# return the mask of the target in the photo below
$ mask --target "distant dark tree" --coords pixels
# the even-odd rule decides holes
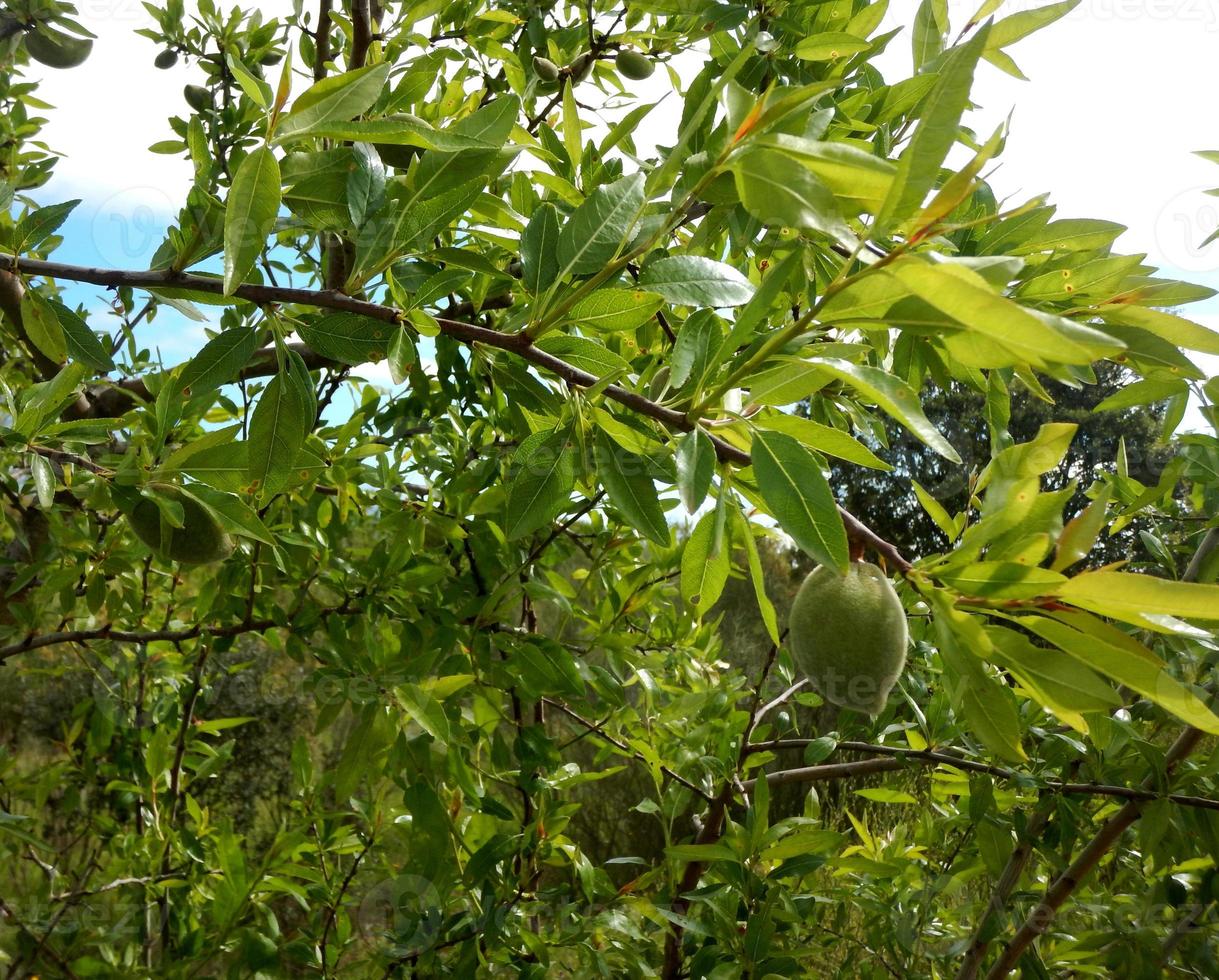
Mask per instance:
[[[842,504],[908,553],[918,555],[944,550],[947,541],[917,501],[910,481],[914,479],[953,515],[966,507],[969,475],[980,473],[991,457],[990,434],[984,412],[984,397],[963,385],[924,390],[923,408],[930,421],[944,434],[964,460],[960,467],[939,456],[904,429],[887,423],[888,447],[873,447],[894,467],[891,473],[842,464],[834,467],[834,487]],[[1164,414],[1163,403],[1097,413],[1094,408],[1131,379],[1123,367],[1107,363],[1096,366],[1097,383],[1076,388],[1041,378],[1055,403],[1051,405],[1018,386],[1012,391],[1009,431],[1015,444],[1032,439],[1044,423],[1070,421],[1080,426],[1062,464],[1042,480],[1044,489],[1057,490],[1077,480],[1077,491],[1067,506],[1066,520],[1087,504],[1085,493],[1098,467],[1113,468],[1123,437],[1130,476],[1147,485],[1154,484],[1171,455],[1159,440]],[[1093,564],[1137,557],[1141,550],[1137,522],[1112,537],[1104,536],[1098,541]]]

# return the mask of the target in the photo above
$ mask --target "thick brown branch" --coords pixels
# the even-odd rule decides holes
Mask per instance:
[[[204,637],[228,637],[277,628],[294,629],[293,623],[281,624],[268,618],[220,626],[197,624],[179,629],[148,630],[144,631],[119,630],[107,625],[91,629],[28,634],[25,639],[0,648],[0,664],[18,654],[45,647],[68,643],[81,643],[98,640],[131,643],[145,643],[161,641],[178,642]],[[353,611],[348,600],[341,604],[320,610],[321,616],[347,613]]]
[[[106,286],[126,286],[149,289],[166,288],[187,289],[222,296],[224,284],[218,279],[190,274],[156,270],[132,271],[79,266],[45,260],[29,259],[0,252],[0,262],[31,275],[41,275]],[[520,333],[510,334],[446,317],[436,318],[442,333],[468,345],[480,344],[509,352],[577,387],[593,387],[600,379],[596,376],[536,347],[530,338]],[[337,291],[243,283],[234,290],[235,297],[262,304],[296,304],[360,314],[382,322],[397,323],[401,319],[398,309],[347,295]],[[697,423],[681,412],[659,404],[638,393],[614,384],[604,387],[606,397],[673,430],[685,432],[695,429]],[[899,572],[906,572],[912,566],[892,543],[887,542],[846,510],[839,508],[848,537],[877,553]],[[748,467],[751,455],[724,440],[708,434],[720,460]],[[261,352],[241,375],[247,378],[272,374],[275,370],[273,358]],[[334,363],[301,346],[297,348],[311,368],[330,366]],[[117,386],[131,393],[148,393],[141,379],[128,379]]]

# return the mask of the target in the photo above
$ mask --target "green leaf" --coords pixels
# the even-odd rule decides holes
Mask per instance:
[[[990,599],[1023,599],[1049,594],[1066,581],[1065,577],[1056,572],[1041,568],[1008,561],[981,561],[941,573],[939,577],[950,586],[963,594]]]
[[[678,332],[669,361],[670,371],[670,385],[675,389],[681,389],[691,382],[692,391],[698,392],[710,367],[713,354],[718,351],[722,338],[721,321],[710,310],[698,310],[685,320]]]
[[[953,608],[946,595],[936,592],[931,597],[936,612],[935,623],[940,641],[940,655],[946,667],[951,701],[961,712],[968,729],[991,753],[1010,762],[1019,763],[1027,759],[1020,740],[1021,728],[1012,693],[984,670],[979,655],[989,656],[994,649],[976,619]]]
[[[520,258],[523,270],[523,283],[530,293],[537,296],[546,291],[558,277],[559,271],[558,246],[559,232],[558,212],[552,203],[542,203],[533,213],[521,237]]]
[[[314,423],[313,411],[302,394],[302,385],[311,385],[306,372],[304,379],[294,378],[303,368],[289,358],[261,394],[252,416],[248,438],[249,482],[260,494],[270,495],[287,482],[294,461]]]
[[[745,379],[748,383],[751,402],[763,406],[780,406],[795,403],[820,390],[832,380],[832,375],[803,358],[780,356],[767,360],[769,366]]]
[[[1083,714],[1090,712],[1108,712],[1122,703],[1116,691],[1087,666],[1054,650],[1034,645],[1027,637],[1012,630],[992,625],[986,627],[986,634],[994,645],[986,658],[1012,673],[1033,699],[1077,730],[1085,733],[1089,730]]]
[[[912,32],[913,64],[915,71],[919,70],[943,51],[949,23],[947,4],[949,0],[922,0],[915,16]]]
[[[269,147],[263,146],[254,150],[243,159],[233,179],[225,209],[224,238],[224,295],[231,295],[246,277],[261,252],[274,225],[281,199],[280,173],[279,164]]]
[[[652,320],[665,301],[659,294],[640,289],[606,288],[593,291],[573,305],[566,315],[567,319],[582,326],[605,331],[633,330]]]
[[[256,348],[259,331],[249,327],[235,327],[222,332],[208,341],[204,346],[182,369],[178,377],[178,385],[181,390],[190,389],[192,396],[207,393],[224,384],[235,380],[243,367],[248,363]]]
[[[40,454],[32,453],[29,456],[29,466],[34,483],[39,506],[44,510],[49,510],[53,506],[56,482],[55,474],[50,462]]]
[[[804,550],[819,562],[846,571],[850,559],[846,533],[833,494],[816,458],[793,438],[781,433],[756,430],[752,442],[753,467],[761,497],[780,526]]]
[[[813,35],[803,39],[796,45],[794,53],[801,59],[812,61],[826,61],[849,57],[869,50],[871,43],[864,39],[847,33],[837,32],[827,32]]]
[[[671,541],[671,533],[653,481],[649,474],[650,466],[643,458],[622,450],[602,429],[597,429],[595,439],[595,454],[598,477],[608,493],[610,502],[620,511],[630,524],[661,547],[667,547]]]
[[[386,356],[390,341],[398,328],[394,325],[359,314],[341,312],[327,315],[311,321],[303,320],[296,326],[300,337],[313,351],[325,357],[351,365],[357,365],[380,360]]]
[[[988,53],[1002,49],[1022,39],[1068,14],[1078,6],[1080,0],[1062,0],[1064,1],[1029,10],[1020,11],[994,23],[985,48]]]
[[[418,354],[416,346],[408,331],[403,327],[399,327],[391,339],[387,353],[391,378],[395,384],[403,384],[409,376],[410,369],[418,360]]]
[[[551,335],[538,341],[536,346],[543,351],[561,359],[572,365],[600,378],[617,373],[625,373],[631,370],[632,364],[597,341],[571,335]]]
[[[1105,523],[1107,508],[1113,489],[1112,484],[1106,484],[1094,500],[1065,526],[1059,538],[1054,560],[1050,567],[1055,571],[1061,571],[1087,556],[1092,549]]]
[[[901,380],[875,367],[853,364],[844,360],[829,358],[811,358],[809,363],[853,387],[873,401],[926,445],[950,461],[960,463],[960,456],[923,414],[917,394]]]
[[[772,133],[758,140],[756,145],[771,148],[797,160],[831,191],[843,209],[853,215],[865,212],[876,214],[892,187],[896,168],[891,162],[848,143],[812,140],[786,133]]]
[[[1219,354],[1219,333],[1192,321],[1168,312],[1127,304],[1115,304],[1098,307],[1105,322],[1137,327],[1175,346],[1211,354]]]
[[[751,146],[731,158],[731,165],[741,202],[750,213],[764,224],[783,226],[820,232],[843,241],[853,241],[854,237],[842,219],[835,197],[810,169],[780,151],[759,146]]]
[[[676,467],[677,485],[681,499],[688,512],[692,514],[702,505],[710,489],[716,462],[716,451],[711,439],[702,429],[697,428],[678,437],[676,453]]]
[[[1181,395],[1188,394],[1189,389],[1186,381],[1182,379],[1144,379],[1122,387],[1096,405],[1093,411],[1099,413],[1159,402]]]
[[[181,488],[188,494],[210,509],[224,527],[232,533],[258,541],[273,547],[277,547],[277,540],[258,515],[256,511],[237,497],[228,493],[222,493],[210,488],[196,484],[190,484]]]
[[[735,523],[745,550],[750,577],[759,611],[772,643],[777,646],[780,642],[780,634],[775,609],[766,591],[766,577],[754,537],[752,525],[740,510],[734,508],[733,513]]]
[[[1210,734],[1219,734],[1219,718],[1206,706],[1205,702],[1173,677],[1158,658],[1138,655],[1118,646],[1106,643],[1095,636],[1078,631],[1057,620],[1034,616],[1015,617],[1017,623],[1092,669],[1148,698],[1185,722]],[[1213,591],[1211,617],[1219,617],[1219,586],[1193,586]],[[1102,576],[1122,575],[1120,573],[1091,573]]]
[[[717,601],[722,592],[729,573],[729,549],[722,546],[721,531],[716,512],[712,511],[704,515],[697,524],[687,540],[682,553],[680,579],[681,596],[694,607],[696,612],[701,615]]]
[[[509,485],[505,521],[505,530],[509,540],[516,540],[551,522],[563,506],[568,502],[575,483],[575,457],[569,429],[555,429],[535,441],[527,440],[518,450],[514,465],[515,472]]]
[[[644,176],[636,173],[610,184],[599,187],[580,205],[563,226],[558,239],[557,252],[560,275],[583,275],[599,271],[613,259],[627,240],[644,205]]]
[[[640,279],[640,284],[659,294],[670,304],[697,307],[731,307],[746,304],[754,293],[754,288],[747,278],[731,265],[701,256],[689,255],[676,255],[658,259],[649,263],[644,269]]]
[[[1123,344],[1095,331],[1082,332],[1064,330],[1058,319],[1023,307],[993,291],[976,272],[957,264],[925,262],[919,259],[904,259],[892,264],[886,271],[914,295],[995,346],[1014,355],[1013,363],[1044,367],[1051,363],[1085,364],[1121,351]],[[975,366],[1011,366],[995,363],[992,354],[984,353]],[[967,351],[951,348],[963,358]],[[976,363],[971,357],[967,363]]]
[[[349,214],[355,227],[361,226],[367,217],[377,211],[383,201],[386,183],[385,168],[377,151],[370,143],[356,142],[351,147],[352,161],[347,177],[346,192]]]
[[[1154,616],[1191,618],[1207,621],[1219,621],[1219,585],[1175,581],[1138,574],[1109,571],[1093,571],[1075,576],[1055,590],[1054,594],[1066,602],[1097,613],[1147,628],[1158,628]]]
[[[35,249],[44,242],[60,228],[74,209],[80,204],[80,198],[36,209],[25,216],[18,222],[12,234],[13,250],[18,253]]]
[[[36,349],[52,361],[60,364],[67,356],[67,345],[63,328],[55,309],[48,300],[35,290],[26,288],[21,298],[21,318],[27,336]]]
[[[115,365],[106,347],[89,327],[86,321],[65,305],[57,300],[49,300],[62,329],[67,353],[72,359],[82,362],[97,371],[108,372],[115,369]]]
[[[767,410],[753,417],[752,422],[761,428],[786,434],[796,439],[807,447],[856,464],[890,472],[893,467],[879,458],[847,432],[798,416],[771,410]]]
[[[350,120],[370,108],[384,89],[392,66],[388,61],[325,78],[317,82],[296,99],[291,110],[279,120],[275,137],[281,141],[304,134],[309,130],[329,124]]]
[[[873,237],[883,237],[896,224],[906,219],[919,209],[938,178],[941,166],[957,140],[961,117],[968,103],[975,68],[987,44],[989,29],[988,25],[978,30],[968,42],[953,49],[940,70],[935,84],[923,104],[919,123],[909,144],[900,157],[892,187],[874,223]]]

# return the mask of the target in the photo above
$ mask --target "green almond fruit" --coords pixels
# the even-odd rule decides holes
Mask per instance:
[[[154,60],[155,67],[159,69],[166,70],[173,67],[178,62],[178,56],[177,52],[171,49],[167,49],[160,52]]]
[[[884,709],[889,694],[905,664],[908,635],[906,614],[887,576],[878,566],[865,562],[852,562],[844,575],[827,566],[820,566],[805,579],[793,604],[789,624],[789,642],[795,664],[827,701],[874,717]]]
[[[636,51],[624,49],[618,52],[615,61],[615,65],[618,73],[631,80],[644,80],[652,76],[655,70],[655,63],[648,57]]]
[[[188,84],[183,89],[184,97],[190,107],[199,112],[204,112],[212,107],[212,97],[210,91],[203,86]]]
[[[162,523],[160,510],[153,501],[142,497],[130,512],[130,522],[138,537],[162,558],[188,564],[204,564],[222,560],[233,552],[233,542],[209,511],[193,498],[176,489],[164,489],[161,494],[178,502],[183,510],[183,527],[177,528]]]
[[[539,56],[535,56],[532,60],[533,69],[538,78],[545,82],[554,82],[558,80],[560,73],[559,67],[553,62],[546,58]]]
[[[59,69],[67,69],[76,67],[83,63],[90,53],[93,45],[92,40],[70,36],[43,26],[27,35],[25,41],[27,51],[31,58],[48,67]]]

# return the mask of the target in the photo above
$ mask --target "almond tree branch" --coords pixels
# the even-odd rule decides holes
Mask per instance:
[[[30,275],[41,275],[110,287],[123,286],[150,289],[170,287],[223,295],[223,284],[220,279],[163,270],[134,271],[79,266],[46,260],[24,258],[0,251],[0,264]],[[479,325],[445,317],[437,317],[440,332],[470,346],[479,344],[509,352],[577,387],[588,388],[598,383],[600,378],[538,348],[529,337],[521,333],[507,334]],[[266,305],[288,303],[355,313],[383,322],[398,324],[402,315],[395,308],[346,295],[338,291],[243,283],[234,290],[235,297]],[[629,409],[657,421],[669,429],[684,432],[694,430],[698,425],[684,413],[662,405],[617,384],[604,387],[605,396]],[[896,547],[840,506],[839,510],[848,537],[874,551],[900,572],[909,571],[911,564]],[[719,459],[742,466],[750,466],[750,454],[708,432]],[[244,378],[272,375],[276,369],[273,354],[258,352],[240,376]],[[298,344],[296,348],[311,369],[334,366],[333,362]],[[122,399],[134,394],[147,395],[147,387],[141,379],[129,379],[118,383]]]
[[[1120,839],[1124,832],[1140,818],[1147,801],[1143,799],[1131,799],[1117,813],[1110,817],[1070,865],[1048,886],[1042,899],[1007,945],[987,975],[987,980],[1002,980],[1010,974],[1028,947],[1048,929],[1059,909]],[[1164,777],[1170,776],[1178,764],[1195,750],[1204,737],[1204,732],[1190,726],[1181,733],[1166,754]],[[1219,528],[1211,528],[1197,549],[1183,577],[1184,581],[1195,581],[1199,575],[1205,558],[1219,543]]]
[[[886,759],[826,764],[771,772],[766,775],[768,784],[777,785],[832,780],[874,772],[895,771],[911,763],[926,765],[945,765],[964,771],[984,773],[1003,779],[1033,783],[1037,778],[1029,774],[963,758],[954,751],[927,751],[857,742],[840,742],[836,749],[890,757]],[[1091,782],[1076,782],[1052,779],[1039,784],[1037,788],[1056,794],[1107,796],[1145,802],[1162,799],[1184,806],[1219,811],[1219,800],[1187,794],[1166,794],[1150,789]],[[808,738],[757,744],[749,746],[751,752],[803,747],[809,743]],[[745,790],[751,790],[757,781],[753,779],[744,783]]]

